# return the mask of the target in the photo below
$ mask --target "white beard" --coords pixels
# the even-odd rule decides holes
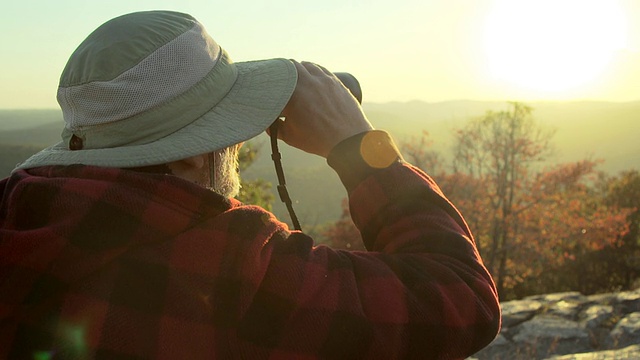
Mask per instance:
[[[205,169],[206,173],[207,183],[206,188],[228,198],[234,197],[238,195],[241,187],[240,182],[240,177],[238,171],[238,156],[239,146],[232,146],[227,148],[215,151],[209,157],[210,162],[213,158],[213,163],[210,163],[208,169]],[[210,178],[213,172],[213,179]]]

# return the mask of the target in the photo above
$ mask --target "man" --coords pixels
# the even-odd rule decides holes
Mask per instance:
[[[315,64],[276,59],[234,64],[197,21],[185,14],[159,11],[129,14],[109,21],[91,34],[74,52],[62,74],[57,96],[66,120],[61,142],[31,157],[0,183],[0,358],[198,359],[323,358],[465,358],[489,343],[500,328],[500,310],[494,285],[480,258],[464,220],[425,173],[403,161],[389,135],[373,129],[355,100],[330,72]],[[279,137],[290,145],[327,158],[349,192],[352,215],[369,252],[346,252],[315,245],[309,237],[288,227],[260,207],[244,205],[232,198],[238,189],[235,167],[239,144],[265,131],[275,119],[281,119]]]

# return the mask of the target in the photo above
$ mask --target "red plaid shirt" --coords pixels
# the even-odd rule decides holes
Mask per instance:
[[[464,220],[425,173],[399,160],[385,169],[363,171],[347,161],[343,166],[335,166],[349,191],[352,215],[370,252],[340,251],[317,245],[305,234],[291,230],[260,207],[242,205],[175,177],[88,166],[46,167],[16,172],[0,183],[0,358],[192,359],[209,358],[225,359],[412,358],[466,358],[493,340],[500,326],[500,310],[494,285],[480,258]]]

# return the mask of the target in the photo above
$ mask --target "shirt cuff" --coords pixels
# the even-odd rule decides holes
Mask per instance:
[[[393,164],[403,161],[402,157],[392,138],[387,132],[379,130],[372,130],[355,135],[344,140],[334,147],[330,152],[327,158],[327,162],[337,173],[348,192],[350,192],[362,181],[367,177],[377,171],[387,168]]]

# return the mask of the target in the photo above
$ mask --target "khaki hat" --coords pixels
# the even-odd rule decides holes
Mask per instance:
[[[49,165],[83,164],[110,167],[136,167],[166,163],[227,147],[252,138],[264,131],[280,114],[295,89],[297,78],[295,66],[287,58],[233,63],[228,55],[206,32],[203,26],[190,15],[166,11],[150,11],[124,15],[106,22],[86,38],[71,56],[61,76],[57,97],[62,110],[65,123],[61,142],[36,154],[17,167],[21,169]]]

